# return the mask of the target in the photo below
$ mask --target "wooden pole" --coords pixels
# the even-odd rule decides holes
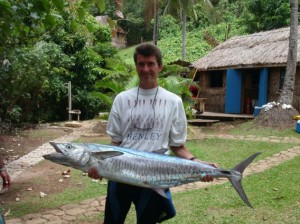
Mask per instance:
[[[72,114],[70,113],[72,110],[72,98],[71,85],[71,81],[69,81],[68,84],[68,118],[70,122],[72,119]]]

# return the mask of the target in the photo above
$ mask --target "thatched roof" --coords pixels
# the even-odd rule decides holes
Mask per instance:
[[[209,54],[208,54],[190,65],[198,70],[215,70],[233,68],[243,68],[266,67],[281,67],[286,65],[287,59],[289,39],[289,33],[290,27],[269,31],[256,33],[249,35],[234,37],[214,48]],[[298,52],[297,56],[298,64],[300,61],[300,44],[299,40],[300,34],[299,25],[298,32]]]

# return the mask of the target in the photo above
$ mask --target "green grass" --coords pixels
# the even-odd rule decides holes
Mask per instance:
[[[297,143],[276,143],[262,142],[258,142],[239,140],[224,139],[216,138],[211,138],[207,139],[188,141],[186,145],[192,152],[196,157],[202,160],[206,161],[217,162],[221,166],[225,168],[230,168],[249,156],[257,152],[263,153],[255,160],[260,160],[277,153],[283,150],[286,150],[292,147],[297,145]]]
[[[173,201],[177,211],[177,215],[173,219],[163,222],[167,224],[180,224],[184,223],[191,224],[205,224],[209,223],[218,224],[259,224],[263,223],[268,224],[299,224],[300,216],[300,186],[299,171],[300,158],[299,156],[294,159],[267,170],[265,172],[247,177],[243,180],[243,185],[246,193],[250,201],[255,209],[248,208],[242,201],[232,187],[230,183],[226,183],[221,185],[212,186],[207,189],[199,189],[173,194]],[[132,205],[125,223],[136,223],[135,211]],[[103,219],[103,215],[99,215],[93,217],[89,217],[89,224],[95,224]],[[87,220],[82,218],[77,220],[76,224]]]
[[[17,217],[21,217],[27,214],[37,213],[44,210],[57,208],[63,205],[73,203],[77,203],[84,200],[91,198],[98,197],[106,194],[107,181],[96,182],[88,181],[87,180],[88,177],[82,175],[82,172],[77,170],[72,170],[72,177],[71,179],[73,187],[65,189],[62,193],[48,195],[41,200],[40,195],[28,196],[24,195],[19,203],[12,203],[7,206],[11,209],[11,212],[9,218]],[[35,180],[40,182],[44,180]],[[20,187],[25,187],[21,185]]]
[[[135,65],[134,64],[133,56],[134,52],[136,46],[132,46],[132,47],[125,48],[118,51],[118,56],[122,59],[124,63],[131,65]]]
[[[239,121],[236,121],[232,122],[223,122],[217,123],[212,126],[208,127],[199,127],[199,131],[200,131],[207,134],[215,134],[220,133],[220,129],[224,128],[224,125],[232,125],[232,127],[225,133],[227,134],[243,136],[247,136],[251,135],[261,137],[275,136],[278,137],[288,137],[299,138],[300,134],[295,131],[295,127],[288,128],[283,130],[276,129],[274,128],[260,127],[255,124],[254,121],[243,122]],[[295,125],[296,127],[296,122]]]
[[[255,209],[250,209],[246,207],[229,183],[202,189],[173,194],[174,201],[177,211],[177,217],[165,223],[250,223],[296,223],[300,219],[299,215],[300,199],[299,184],[300,186],[299,171],[300,156],[294,159],[272,168],[262,173],[247,177],[243,182],[245,190],[249,198]],[[262,152],[255,161],[261,160],[267,157],[297,145],[296,143],[274,143],[214,138],[188,141],[187,146],[192,152],[196,156],[202,160],[216,162],[219,166],[227,169],[231,168],[253,153]],[[106,185],[95,183],[86,180],[84,186],[80,186],[80,192],[77,187],[67,188],[63,193],[46,197],[42,201],[39,197],[23,200],[17,204],[15,203],[10,206],[11,210],[10,218],[23,216],[30,213],[35,213],[43,210],[56,208],[62,205],[72,203],[76,203],[89,198],[98,197],[106,194]],[[82,223],[83,219],[87,223],[98,223],[103,217],[102,213],[94,217],[82,218],[73,223]],[[110,140],[100,141],[97,138],[93,139],[80,138],[75,142],[92,142],[105,144],[109,144]],[[249,133],[247,124],[230,129],[231,133],[237,133],[239,128],[242,130],[239,133]],[[80,171],[74,171],[72,178],[75,178],[73,182],[84,180]],[[128,219],[125,223],[135,223],[135,218],[134,209],[131,209]],[[270,130],[260,130],[256,132],[262,135],[267,134]],[[274,131],[272,135],[277,136],[281,136],[280,131]],[[286,131],[286,136],[290,137],[294,136],[292,132]]]

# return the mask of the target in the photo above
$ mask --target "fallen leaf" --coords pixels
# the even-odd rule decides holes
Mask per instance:
[[[71,171],[69,168],[67,171],[63,171],[62,175],[69,175]]]
[[[47,194],[43,192],[40,192],[40,198],[42,198],[46,196],[47,196]]]

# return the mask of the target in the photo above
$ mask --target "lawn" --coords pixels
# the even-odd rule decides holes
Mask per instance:
[[[178,214],[175,218],[167,223],[250,223],[297,223],[300,219],[300,190],[299,186],[300,182],[298,168],[300,161],[300,156],[290,161],[268,170],[266,172],[247,177],[243,182],[244,187],[251,202],[255,209],[247,208],[237,195],[229,183],[219,186],[215,186],[208,189],[194,190],[182,193],[178,193],[174,195],[174,199]]]
[[[246,193],[254,209],[247,207],[242,201],[229,183],[210,187],[206,189],[193,190],[172,194],[177,211],[176,217],[164,223],[186,223],[190,224],[197,223],[284,223],[299,223],[300,217],[300,186],[299,170],[300,156],[277,166],[269,169],[262,173],[248,176],[244,179],[243,184]],[[214,162],[218,163],[220,167],[230,169],[243,160],[254,153],[259,152],[263,153],[253,161],[256,162],[270,156],[298,145],[295,143],[273,143],[258,141],[250,141],[231,139],[209,138],[205,139],[188,141],[187,145],[194,155],[202,160]],[[88,198],[98,197],[105,194],[106,184],[100,184],[95,190],[95,184],[89,183],[80,191],[76,191],[76,197],[74,197],[74,188],[70,187],[63,192],[54,196],[49,199],[45,198],[42,205],[33,199],[10,205],[12,211],[18,210],[17,214],[13,212],[9,218],[24,216],[29,213],[37,212],[42,210],[55,208],[65,204],[76,203]],[[99,215],[86,218],[80,218],[73,223],[98,223],[102,218],[103,214],[99,212]],[[235,135],[243,133],[249,133],[250,125],[233,128],[230,132]],[[131,210],[126,223],[135,223],[135,218],[134,209]],[[297,137],[292,130],[285,131],[286,137]],[[83,177],[78,170],[77,175],[73,175],[77,180],[81,178],[83,182],[88,177]],[[270,131],[260,129],[255,132],[264,136]],[[271,135],[280,137],[282,131],[273,131]],[[75,142],[86,142],[86,139],[80,138]],[[97,143],[108,144],[110,141],[99,141]]]
[[[274,224],[278,223],[294,224],[299,223],[300,217],[300,183],[298,167],[300,160],[300,156],[292,160],[270,169],[262,173],[247,177],[243,182],[244,188],[254,208],[254,210],[246,206],[238,196],[232,187],[230,183],[210,187],[207,189],[192,190],[185,192],[173,194],[173,198],[177,213],[176,217],[164,223],[167,224],[179,224],[183,223],[194,224],[208,223],[221,224],[251,224],[270,223]],[[133,208],[128,218],[128,223],[135,223],[135,217]]]

